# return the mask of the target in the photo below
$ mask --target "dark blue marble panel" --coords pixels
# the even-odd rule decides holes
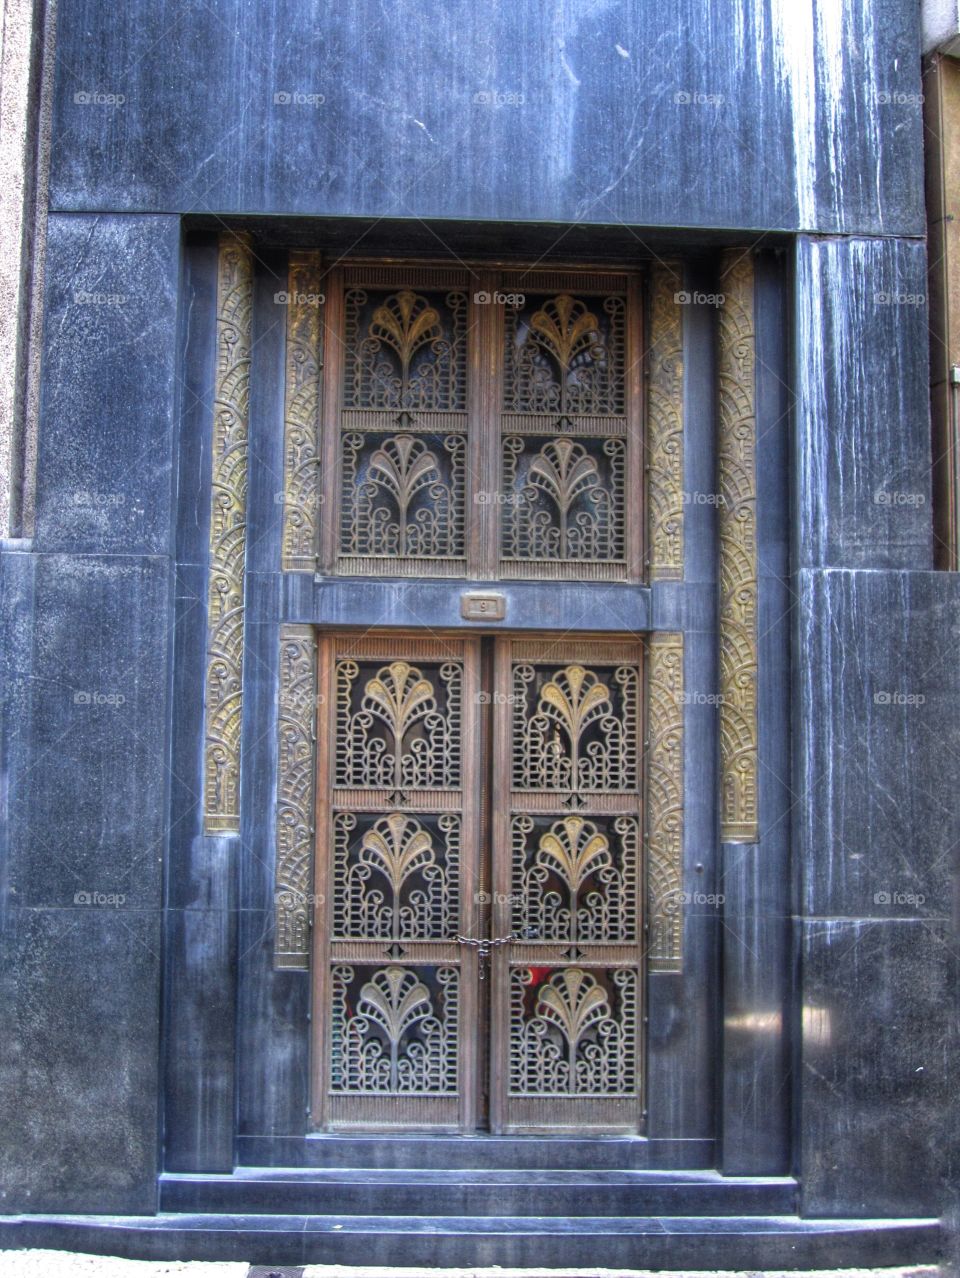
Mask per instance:
[[[900,917],[949,918],[953,908],[953,880],[960,837],[960,666],[957,661],[957,637],[960,632],[960,577],[944,573],[829,572],[802,572],[797,579],[798,610],[794,810],[801,903],[808,915],[887,919]]]
[[[924,244],[893,240],[803,240],[797,246],[795,348],[795,542],[797,561],[801,566],[865,568],[928,568],[932,566],[926,259]]]
[[[757,4],[719,0],[629,0],[563,8],[547,0],[514,5],[458,0],[434,7],[403,0],[395,4],[229,0],[213,8],[199,0],[155,0],[132,11],[110,9],[93,0],[69,0],[58,13],[58,69],[53,135],[52,207],[65,210],[134,210],[527,220],[923,234],[918,19],[910,0],[864,6],[857,0],[765,0]]]
[[[41,418],[38,448],[36,550],[138,554],[168,553],[171,547],[173,438],[179,388],[176,373],[177,312],[179,283],[179,219],[171,216],[51,216],[47,228]]]

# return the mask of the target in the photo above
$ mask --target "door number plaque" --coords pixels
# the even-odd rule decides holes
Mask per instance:
[[[466,620],[474,620],[503,621],[506,616],[506,599],[503,594],[494,592],[463,592],[461,596],[461,617]]]

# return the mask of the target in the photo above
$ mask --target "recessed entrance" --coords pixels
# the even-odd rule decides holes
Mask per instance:
[[[320,643],[317,888],[314,915],[314,1120],[321,1129],[638,1133],[642,1126],[642,1042],[644,974],[644,892],[642,791],[643,646],[635,640],[366,634],[326,636]]]

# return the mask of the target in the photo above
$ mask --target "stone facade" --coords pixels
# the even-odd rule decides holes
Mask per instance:
[[[738,256],[749,256],[755,345],[758,809],[755,834],[721,828],[714,784],[689,788],[683,851],[687,887],[704,871],[725,897],[721,919],[688,927],[683,974],[664,973],[651,1003],[650,1142],[687,1142],[729,1176],[797,1176],[802,1218],[935,1218],[948,1204],[955,1146],[950,1109],[957,1067],[955,878],[960,780],[960,582],[934,569],[919,14],[911,0],[764,0],[729,11],[703,0],[418,4],[146,3],[122,13],[92,0],[60,0],[52,113],[41,386],[32,536],[3,544],[0,655],[8,696],[0,741],[8,804],[0,860],[0,1199],[7,1213],[154,1213],[160,1172],[229,1173],[236,1164],[293,1163],[307,1131],[309,978],[273,967],[277,661],[280,625],[460,624],[443,583],[344,582],[281,569],[285,325],[273,296],[286,282],[288,248],[343,254],[683,262],[685,291],[720,294]],[[240,831],[203,826],[204,721],[219,237],[246,234],[253,254]],[[716,688],[719,677],[716,517],[708,504],[686,510],[684,579],[634,588],[624,629],[684,632],[688,687]],[[717,315],[709,304],[684,314],[686,487],[709,494],[717,486]],[[583,587],[511,584],[515,612],[568,628]],[[716,777],[719,767],[715,710],[693,703],[686,716],[687,774]]]

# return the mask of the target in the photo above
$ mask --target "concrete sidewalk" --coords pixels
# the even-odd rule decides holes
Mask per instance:
[[[948,1278],[947,1271],[934,1266],[925,1266],[823,1271],[635,1271],[600,1269],[568,1269],[562,1270],[475,1268],[464,1269],[372,1268],[314,1265],[303,1268],[251,1266],[244,1262],[153,1262],[44,1250],[0,1251],[0,1278],[182,1278],[266,1278],[273,1273],[279,1278],[446,1278],[667,1278],[671,1274],[685,1278]]]

